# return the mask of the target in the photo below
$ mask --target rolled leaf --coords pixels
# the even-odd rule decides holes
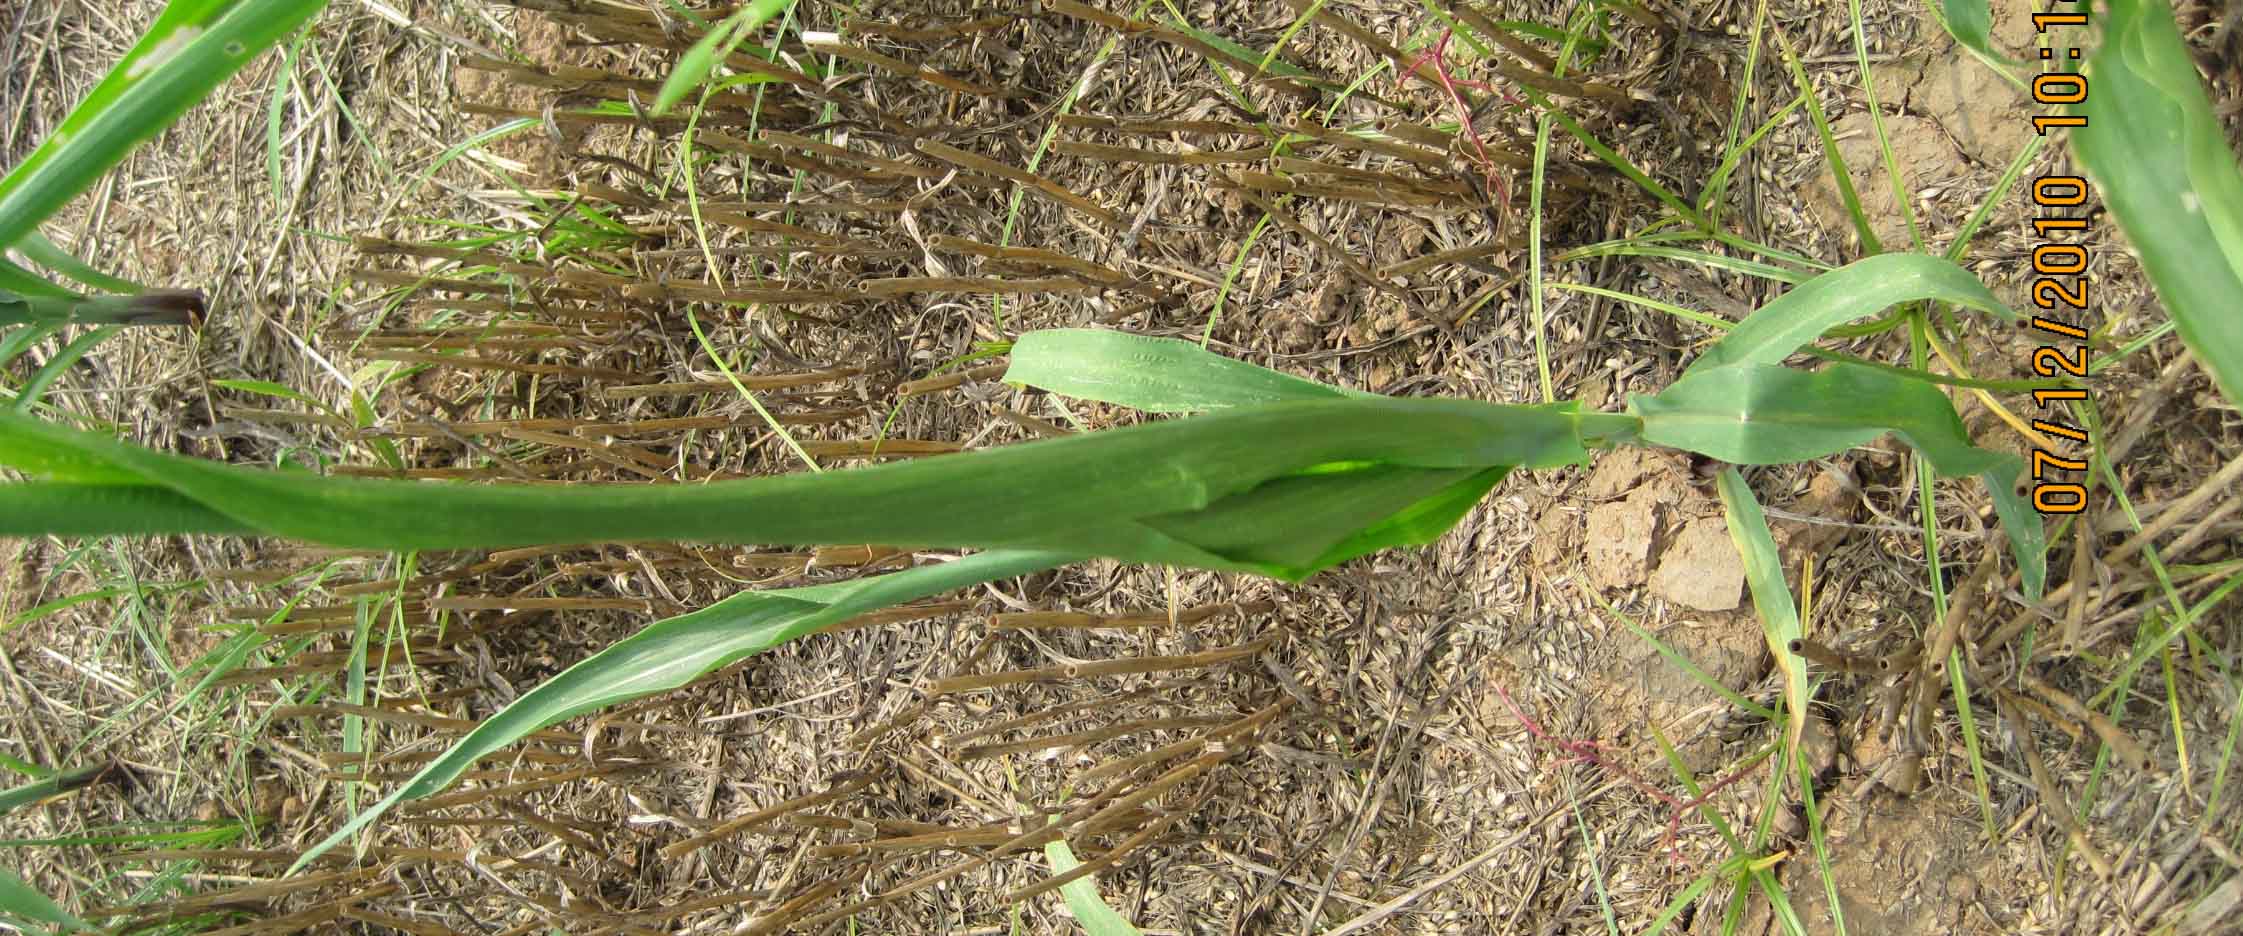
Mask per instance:
[[[746,544],[886,543],[914,547],[1044,550],[1300,579],[1324,566],[1296,560],[1349,554],[1377,510],[1301,516],[1311,506],[1366,501],[1400,511],[1492,468],[1572,465],[1584,461],[1583,426],[1633,425],[1627,417],[1581,415],[1569,404],[1521,408],[1468,401],[1373,398],[1278,404],[872,468],[690,485],[543,486],[450,484],[320,477],[297,471],[256,470],[179,457],[16,416],[0,416],[0,462],[53,483],[121,485],[142,502],[197,506],[208,514],[146,513],[107,506],[81,491],[24,491],[17,497],[81,498],[90,510],[80,518],[0,516],[0,535],[87,532],[158,534],[207,530],[213,515],[262,534],[359,549],[465,549],[624,539],[651,539]],[[1272,539],[1243,542],[1230,524],[1195,522],[1193,514],[1240,518],[1248,508],[1296,513],[1289,523],[1261,527]],[[1425,529],[1389,525],[1372,541],[1422,541]]]

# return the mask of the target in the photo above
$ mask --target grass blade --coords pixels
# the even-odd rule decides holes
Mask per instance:
[[[1884,248],[1868,219],[1850,171],[1838,146],[1835,132],[1827,114],[1821,105],[1818,90],[1808,75],[1800,57],[1779,27],[1771,32],[1782,51],[1786,65],[1805,104],[1841,202],[1844,206],[1863,250],[1870,255],[1881,254]]]

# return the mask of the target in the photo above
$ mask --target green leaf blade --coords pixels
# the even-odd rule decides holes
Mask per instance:
[[[1549,467],[1585,461],[1582,428],[1627,417],[1582,416],[1568,404],[1523,408],[1462,400],[1369,398],[1277,404],[864,469],[689,485],[582,486],[563,490],[524,485],[464,485],[320,477],[301,472],[254,470],[167,455],[14,415],[0,414],[0,462],[51,480],[161,488],[228,520],[269,535],[354,548],[403,549],[501,548],[548,543],[638,539],[724,543],[829,544],[879,542],[909,547],[1049,550],[1224,571],[1275,572],[1264,563],[1233,560],[1141,521],[1208,510],[1269,484],[1298,488],[1292,477],[1357,462],[1434,472],[1417,496],[1430,496],[1468,474],[1502,466]],[[0,516],[0,535],[42,533],[29,521]],[[170,533],[171,516],[151,518],[138,533]],[[1327,550],[1347,531],[1331,529],[1316,549]],[[1294,567],[1285,578],[1315,571]]]
[[[1088,936],[1141,936],[1141,932],[1100,896],[1093,876],[1074,880],[1060,886],[1059,893],[1069,912]],[[1043,851],[1054,874],[1063,874],[1078,868],[1081,863],[1063,839],[1045,844]]]
[[[1185,413],[1287,402],[1364,398],[1372,395],[1318,383],[1210,352],[1191,342],[1094,329],[1054,329],[1025,333],[1014,344],[1005,382],[1037,387],[1064,396],[1109,403],[1153,413]]]
[[[1783,572],[1782,563],[1763,510],[1740,473],[1734,467],[1725,467],[1717,477],[1717,490],[1723,505],[1727,527],[1745,568],[1745,578],[1770,651],[1785,684],[1786,752],[1784,763],[1791,763],[1808,715],[1809,679],[1802,659],[1790,648],[1803,634],[1803,626]]]
[[[1734,365],[1689,374],[1657,395],[1632,397],[1629,408],[1643,417],[1642,439],[1745,465],[1781,464],[1820,458],[1895,432],[1928,457],[1940,477],[1977,475],[1986,483],[2028,595],[2037,598],[2046,581],[2046,542],[2043,524],[2014,488],[2024,467],[2019,458],[1974,447],[1949,399],[1932,385],[1871,368],[1838,363],[1814,373],[1766,365]]]
[[[1877,255],[1813,277],[1750,315],[1689,367],[1686,375],[1735,364],[1776,364],[1811,342],[1829,328],[1870,316],[1899,303],[1927,300],[1945,301],[2014,320],[2017,316],[1968,271],[1942,257],[1897,253]]]
[[[12,920],[43,924],[60,932],[91,931],[92,926],[61,907],[49,898],[35,890],[9,869],[0,868],[0,920]]]
[[[1992,18],[1989,0],[1942,0],[1941,17],[1946,30],[1958,43],[1990,60],[2001,61],[2007,59],[1992,46]]]
[[[665,115],[695,91],[710,82],[719,63],[764,24],[793,6],[796,0],[754,0],[717,25],[689,47],[658,91],[652,111],[656,115]]]
[[[25,161],[0,180],[0,246],[15,245],[121,161],[138,144],[164,130],[239,69],[322,10],[326,0],[197,0],[170,3],[142,39]]]
[[[1738,365],[1691,372],[1657,395],[1632,397],[1631,407],[1644,417],[1644,439],[1744,465],[1782,464],[1823,457],[1876,439],[1889,432],[1901,434],[1929,457],[1942,476],[1975,474],[1996,468],[2004,456],[1974,447],[1950,401],[1932,385],[1861,366],[1837,364],[1812,372],[1765,365]]]
[[[703,674],[854,617],[927,596],[1066,565],[1083,558],[1070,554],[1000,551],[848,582],[737,595],[704,609],[660,621],[574,665],[493,714],[384,799],[358,815],[300,857],[291,874],[347,839],[398,804],[442,791],[474,763],[534,732],[572,717],[686,685]]]
[[[2068,132],[2074,149],[2096,182],[2097,192],[2140,255],[2142,266],[2172,316],[2180,334],[2230,401],[2243,401],[2243,315],[2237,312],[2233,297],[2243,294],[2243,180],[2167,5],[2143,0],[2111,0],[2098,11],[2106,41],[2090,60],[2092,91],[2073,112],[2087,118],[2088,125]]]

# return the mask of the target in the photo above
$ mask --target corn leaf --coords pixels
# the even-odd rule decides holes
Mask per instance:
[[[1059,893],[1070,913],[1088,936],[1141,936],[1141,932],[1099,895],[1094,876],[1081,878],[1059,886]],[[1064,840],[1049,842],[1043,848],[1047,861],[1055,875],[1070,872],[1082,864]]]
[[[1977,475],[1987,484],[2028,594],[2037,597],[2045,582],[2045,532],[2038,516],[2024,505],[2014,486],[2023,468],[2018,458],[1974,447],[1950,401],[1933,385],[1868,367],[1839,363],[1812,373],[1763,364],[1737,364],[1688,374],[1657,395],[1631,397],[1630,410],[1643,417],[1642,440],[1695,452],[1740,465],[1782,464],[1823,457],[1892,433],[1900,435],[1927,457],[1942,477]]]
[[[48,798],[64,794],[93,784],[111,769],[111,765],[104,764],[72,770],[52,773],[34,781],[0,792],[0,816],[4,816],[16,809]]]
[[[0,516],[6,516],[12,529],[25,530],[45,529],[83,536],[132,535],[155,527],[179,532],[224,535],[254,535],[255,530],[173,492],[145,486],[62,482],[34,484],[0,484]]]
[[[75,299],[79,294],[52,283],[33,272],[11,261],[4,256],[0,256],[0,303],[11,301],[18,296]],[[7,320],[0,320],[0,324],[9,324]]]
[[[1736,365],[1691,373],[1656,395],[1632,397],[1630,407],[1644,418],[1643,437],[1648,441],[1704,454],[1732,463],[1754,465],[1789,463],[1826,456],[1895,432],[1928,456],[1942,477],[1975,474],[1997,467],[2005,456],[1974,447],[1951,403],[1935,386],[1870,368],[1843,363],[1810,372],[1767,365]]]
[[[1261,524],[1258,531],[1281,540],[1242,540],[1231,525],[1193,517],[1243,518],[1247,509],[1294,514],[1360,499],[1402,511],[1495,468],[1577,465],[1586,459],[1582,432],[1634,424],[1628,417],[1578,413],[1571,404],[1528,407],[1455,400],[1373,398],[1278,404],[872,468],[693,485],[544,487],[521,485],[464,485],[321,477],[298,471],[249,469],[169,455],[17,416],[0,414],[0,463],[40,478],[8,494],[21,504],[79,503],[84,510],[0,515],[0,535],[182,532],[182,517],[206,532],[217,517],[258,533],[338,546],[383,549],[464,549],[623,539],[806,544],[880,542],[912,547],[1033,549],[1300,579],[1369,543],[1423,543],[1441,511],[1413,510],[1391,524],[1365,510]],[[108,500],[83,487],[108,484],[129,492]]]
[[[1279,478],[1199,511],[1152,518],[1147,523],[1167,534],[1237,560],[1285,568],[1323,568],[1387,547],[1425,544],[1439,537],[1506,474],[1509,468],[1423,469],[1374,464]]]
[[[26,327],[0,332],[0,366],[4,366],[19,357],[29,349],[61,329],[59,325],[35,325]]]
[[[42,924],[58,932],[92,930],[90,925],[62,908],[50,899],[28,885],[11,870],[0,866],[0,921],[8,921],[13,925],[31,923]]]
[[[1776,364],[1814,340],[1828,328],[1866,317],[1898,303],[1926,300],[1938,300],[1985,311],[2011,321],[2017,317],[1972,274],[1944,258],[1918,254],[1880,254],[1813,277],[1749,315],[1686,370],[1687,376],[1734,364]]]
[[[2099,194],[2140,255],[2142,265],[2172,316],[2179,332],[2230,401],[2243,403],[2243,317],[2233,300],[2243,293],[2243,179],[2168,6],[2156,0],[2107,0],[2098,12],[2105,39],[2090,61],[2091,93],[2073,111],[2087,118],[2087,126],[2070,131],[2073,148],[2096,181]]]
[[[131,50],[25,161],[0,180],[0,246],[14,246],[124,158],[134,146],[165,129],[239,69],[325,7],[325,0],[173,0]]]
[[[1192,342],[1089,329],[1054,329],[1025,333],[1015,342],[1004,381],[1041,388],[1064,396],[1104,402],[1156,413],[1183,413],[1296,401],[1374,398],[1372,394],[1325,385],[1213,353]]]
[[[15,245],[28,259],[56,273],[96,290],[121,294],[133,294],[141,292],[145,288],[136,283],[101,272],[37,232],[32,232]]]
[[[1803,635],[1802,624],[1784,576],[1780,558],[1762,508],[1737,469],[1726,466],[1716,480],[1730,536],[1744,564],[1746,581],[1770,651],[1785,684],[1786,744],[1785,764],[1792,764],[1809,709],[1809,680],[1802,661],[1791,649],[1792,643]]]
[[[1995,49],[1992,42],[1992,18],[1989,0],[1941,0],[1939,18],[1948,34],[1966,48],[1988,62],[2007,62],[2007,58]]]
[[[740,594],[703,609],[660,621],[568,668],[486,719],[392,793],[360,814],[296,860],[292,874],[398,804],[441,791],[474,763],[530,733],[575,716],[683,686],[707,672],[861,615],[927,596],[1058,567],[1085,558],[1079,555],[1023,551],[993,551],[904,571],[833,584]]]
[[[71,340],[39,367],[18,391],[7,407],[15,413],[29,413],[42,400],[51,386],[96,347],[115,336],[119,330],[118,326],[102,326],[82,333]]]

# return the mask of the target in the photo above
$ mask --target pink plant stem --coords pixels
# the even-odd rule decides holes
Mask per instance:
[[[1457,89],[1459,85],[1490,94],[1499,94],[1488,83],[1480,81],[1455,79],[1449,72],[1446,51],[1454,32],[1452,27],[1444,30],[1440,39],[1428,50],[1411,61],[1398,79],[1397,86],[1403,85],[1413,78],[1423,78],[1424,65],[1430,61],[1433,67],[1431,80],[1443,90],[1459,120],[1461,129],[1472,144],[1485,181],[1506,206],[1510,200],[1509,191],[1473,122],[1470,107]]]
[[[1524,727],[1536,738],[1572,755],[1573,759],[1593,764],[1625,780],[1645,794],[1672,808],[1679,809],[1687,808],[1680,800],[1652,785],[1624,766],[1603,757],[1600,745],[1588,740],[1562,740],[1553,737],[1519,707],[1502,687],[1497,686],[1498,695]]]
[[[1621,778],[1640,791],[1672,809],[1662,841],[1672,860],[1680,861],[1677,838],[1681,822],[1689,811],[1704,806],[1718,793],[1749,775],[1757,765],[1749,764],[1703,789],[1698,796],[1688,801],[1683,801],[1655,787],[1627,768],[1603,756],[1600,744],[1587,740],[1555,738],[1521,709],[1504,688],[1499,685],[1496,690],[1500,698],[1530,735],[1547,744],[1571,755],[1572,759],[1591,763]]]

